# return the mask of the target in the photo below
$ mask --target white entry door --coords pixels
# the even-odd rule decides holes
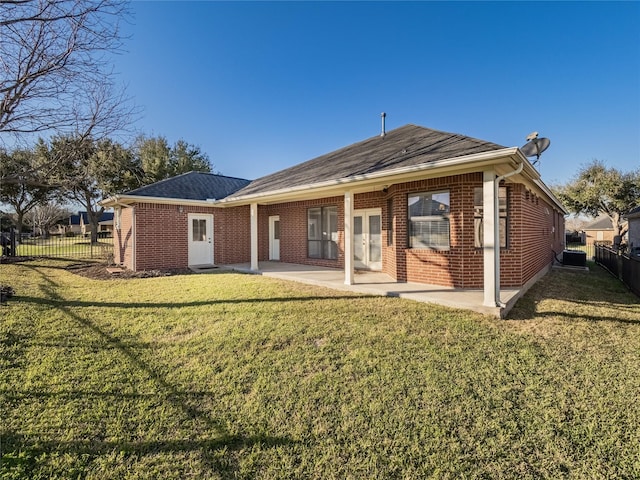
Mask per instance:
[[[214,260],[213,255],[213,215],[209,214],[188,214],[188,265],[212,265]]]
[[[353,238],[354,266],[359,269],[378,270],[382,270],[381,219],[381,209],[354,210],[353,223]]]
[[[280,223],[279,216],[269,216],[269,260],[278,261],[280,260]]]

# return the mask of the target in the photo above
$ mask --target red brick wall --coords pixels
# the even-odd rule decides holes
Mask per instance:
[[[344,232],[342,227],[344,223],[344,197],[329,197],[315,200],[284,203],[275,205],[259,206],[259,260],[264,261],[269,259],[268,217],[278,215],[280,219],[280,261],[290,263],[338,268],[344,268]],[[320,207],[322,206],[336,206],[338,211],[338,259],[334,260],[307,258],[307,210],[312,207]]]
[[[474,187],[482,187],[482,173],[476,173],[415,181],[391,186],[388,195],[393,198],[394,231],[393,245],[386,248],[384,255],[385,262],[384,271],[400,281],[405,281],[471,288],[480,288],[482,284],[482,254],[473,247],[474,236],[473,231],[473,197]],[[409,248],[408,227],[408,198],[409,194],[448,190],[450,195],[450,248],[446,250],[436,250],[420,248]],[[386,239],[387,221],[383,225]],[[479,277],[477,273],[479,265]]]
[[[214,261],[218,264],[227,264],[250,263],[250,206],[242,206],[223,209],[221,208],[215,209],[214,216],[214,232],[215,254]]]
[[[562,214],[534,193],[529,191],[522,185],[518,185],[518,203],[521,208],[520,212],[522,225],[519,233],[520,245],[518,252],[521,259],[521,270],[518,284],[524,284],[533,277],[543,268],[553,262],[553,252],[561,253],[564,242],[563,236],[564,232],[564,218]]]
[[[474,188],[482,187],[482,172],[433,179],[427,179],[390,186],[387,192],[379,191],[354,195],[354,209],[378,208],[382,209],[382,245],[383,271],[399,281],[407,281],[465,288],[483,288],[483,250],[474,247]],[[137,270],[186,267],[188,259],[187,213],[211,213],[214,217],[214,261],[218,264],[250,263],[250,206],[228,208],[182,207],[153,204],[138,204],[136,210]],[[292,202],[258,207],[258,252],[260,261],[269,260],[269,216],[278,215],[280,219],[280,258],[281,262],[344,268],[344,198],[339,196],[306,201]],[[505,287],[523,285],[552,261],[552,251],[561,252],[563,243],[564,221],[562,214],[520,184],[508,183],[508,247],[501,250],[501,285]],[[409,194],[447,189],[450,193],[450,249],[441,251],[408,247],[407,214],[407,198]],[[334,260],[307,258],[307,209],[320,206],[336,206],[338,211],[338,258]],[[131,228],[130,209],[123,209],[121,235],[115,239],[125,247],[116,247],[116,259],[131,268]],[[392,214],[393,232],[388,231],[389,215]],[[393,201],[392,212],[387,211],[389,199]],[[391,234],[392,244],[387,244]]]
[[[391,186],[386,197],[379,206],[383,207],[383,271],[400,281],[427,283],[464,288],[483,288],[483,250],[474,246],[474,188],[482,188],[482,173],[476,173],[410,182]],[[523,184],[503,183],[507,187],[508,217],[508,246],[501,250],[501,286],[522,286],[552,261],[552,251],[560,252],[563,248],[564,216],[537,196],[527,192]],[[428,249],[416,249],[408,247],[407,198],[409,194],[447,189],[450,193],[450,249],[439,251]],[[386,214],[387,199],[393,198],[393,245],[387,246],[388,224]]]
[[[118,214],[117,212],[114,216],[114,263],[118,264],[130,269],[134,269],[133,262],[133,244],[134,240],[132,219],[133,217],[133,208],[121,208],[119,213],[120,219],[119,227],[116,223]]]
[[[141,203],[135,205],[135,238],[136,246],[135,253],[136,257],[135,268],[139,271],[143,270],[185,268],[188,263],[188,213],[194,213],[213,214],[214,244],[217,229],[216,218],[219,209],[211,207],[199,207]],[[216,261],[216,256],[214,251],[214,261]]]

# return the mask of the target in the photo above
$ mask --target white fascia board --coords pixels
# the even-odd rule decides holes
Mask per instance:
[[[535,168],[523,153],[518,148],[518,159],[524,163],[524,167],[522,172],[519,176],[535,187],[555,205],[562,212],[566,215],[568,212],[562,203],[551,191],[541,179],[539,172]]]
[[[155,197],[145,196],[125,195],[118,195],[105,199],[98,203],[103,207],[124,206],[136,203],[151,203],[173,205],[181,205],[204,206],[208,207],[215,206],[216,201],[210,200],[195,200],[175,198]]]
[[[462,169],[480,168],[499,163],[504,163],[506,159],[518,154],[518,147],[509,148],[426,163],[366,174],[357,175],[321,182],[308,184],[237,197],[230,197],[218,201],[217,204],[230,206],[246,203],[252,201],[267,201],[277,198],[283,200],[287,197],[294,197],[298,194],[303,193],[308,195],[311,191],[319,192],[349,185],[351,190],[356,185],[362,185],[392,182],[396,183],[406,177],[411,176],[416,173],[428,172],[432,171],[441,175],[456,174]]]
[[[561,202],[551,191],[544,183],[538,180],[533,181],[545,194],[566,216],[569,213]]]

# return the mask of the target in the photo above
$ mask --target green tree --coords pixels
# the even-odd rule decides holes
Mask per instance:
[[[201,151],[199,147],[190,144],[183,140],[178,140],[171,149],[171,159],[170,163],[172,175],[177,175],[193,171],[204,172],[211,173],[211,164],[207,155]]]
[[[629,172],[621,172],[614,168],[609,168],[601,161],[595,160],[582,168],[572,180],[565,185],[554,187],[554,192],[569,210],[577,214],[582,213],[594,216],[605,214],[611,221],[612,226],[617,235],[623,235],[628,227],[623,223],[622,218],[625,214],[640,203],[640,170]]]
[[[171,150],[165,137],[146,137],[142,136],[137,138],[134,147],[134,151],[143,172],[143,179],[142,183],[146,185],[170,177],[170,164]]]
[[[38,176],[37,156],[33,150],[23,149],[17,149],[10,152],[0,149],[0,178],[13,177],[15,182],[0,182],[0,202],[7,204],[14,210],[16,228],[20,236],[22,232],[25,215],[39,204],[48,202],[56,188]]]
[[[60,185],[66,198],[82,205],[86,211],[92,228],[91,241],[97,242],[98,222],[105,209],[97,203],[106,197],[132,189],[139,185],[141,180],[141,170],[130,150],[109,139],[97,141],[87,137],[71,136],[62,136],[53,138],[49,146],[41,141],[39,154],[57,166],[54,181]]]
[[[208,157],[199,147],[190,144],[183,140],[179,140],[171,147],[164,136],[153,137],[140,136],[134,144],[134,151],[143,172],[143,184],[149,184],[191,171],[212,172],[212,166]]]

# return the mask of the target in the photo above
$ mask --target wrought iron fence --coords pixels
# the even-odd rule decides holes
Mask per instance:
[[[626,256],[621,252],[603,245],[595,245],[595,254],[596,262],[622,281],[627,287],[637,295],[640,296],[640,257],[632,256],[634,257]]]
[[[18,239],[16,235],[11,233],[2,233],[2,240],[3,255],[23,257],[49,257],[79,259],[103,259],[107,260],[113,256],[113,239],[101,232],[97,242],[92,243],[90,238],[82,235],[70,236],[63,236],[53,235],[46,237],[25,237]]]

